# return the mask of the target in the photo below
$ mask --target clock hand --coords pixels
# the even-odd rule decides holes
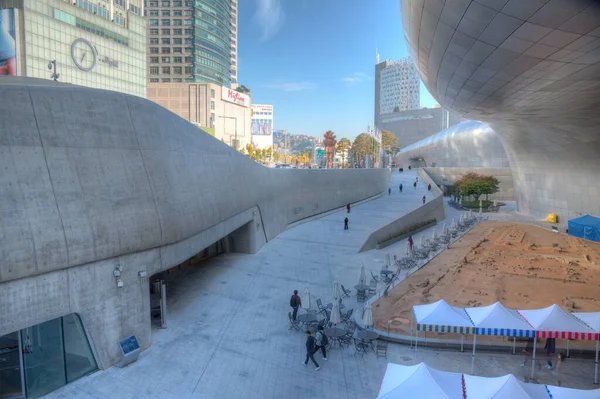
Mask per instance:
[[[84,60],[87,53],[88,52],[83,52],[83,55],[81,59],[81,62],[83,62],[83,60]]]

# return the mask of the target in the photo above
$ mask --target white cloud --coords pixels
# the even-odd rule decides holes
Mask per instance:
[[[277,34],[283,25],[285,18],[285,14],[280,0],[257,0],[257,9],[254,14],[255,23],[261,28],[262,32],[261,40],[265,41],[270,39]]]
[[[281,90],[287,92],[293,92],[298,91],[309,90],[317,88],[317,86],[315,83],[307,81],[301,82],[296,82],[274,83],[265,85],[264,87],[274,89]]]
[[[348,87],[349,87],[353,86],[364,81],[372,80],[372,77],[364,73],[360,72],[355,72],[355,73],[348,77],[342,78],[341,81]]]

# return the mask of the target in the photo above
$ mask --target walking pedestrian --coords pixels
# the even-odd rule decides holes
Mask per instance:
[[[408,239],[409,247],[412,252],[413,248],[414,243],[411,235],[410,237],[409,235]]]
[[[428,190],[431,191],[431,184],[428,185]]]
[[[425,204],[426,200],[426,196],[424,195],[422,198],[422,203]]]
[[[416,180],[417,184],[418,183],[418,179],[419,180],[417,175]]]
[[[306,348],[307,352],[305,361],[302,362],[304,366],[307,366],[309,359],[313,362],[316,367],[315,371],[321,370],[319,365],[316,361],[313,356],[316,351],[315,339],[311,334],[310,330],[307,330],[306,333],[307,338],[306,343]]]
[[[409,171],[410,170],[412,169],[410,164],[408,167]]]
[[[323,330],[323,326],[318,326],[318,330],[315,337],[316,341],[316,348],[315,353],[319,351],[319,348],[322,352],[323,360],[327,361],[326,346],[328,343],[328,339],[326,335],[324,334]]]
[[[388,195],[391,195],[391,188],[388,188]]]
[[[416,180],[413,184],[414,189],[416,189],[417,184]]]
[[[298,309],[301,305],[301,299],[298,295],[298,290],[294,290],[293,294],[290,299],[290,305],[293,309],[293,315],[292,313],[293,320],[296,320],[297,313]]]
[[[402,182],[399,186],[399,192],[402,193],[403,186]]]
[[[347,205],[347,213],[350,213],[351,209],[351,206],[349,202]]]
[[[349,220],[347,216],[344,220],[344,230],[348,230],[349,229],[348,224]]]

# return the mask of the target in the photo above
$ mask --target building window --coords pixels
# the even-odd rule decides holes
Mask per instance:
[[[189,17],[191,17],[193,14],[194,13],[190,10],[186,10],[184,13],[184,16]]]
[[[150,38],[149,41],[150,44],[153,45],[158,45],[159,43],[159,39],[157,38]]]
[[[182,43],[182,39],[180,38],[174,38],[173,40],[173,44],[176,45],[181,45]]]
[[[164,35],[170,35],[171,30],[169,29],[161,29],[161,34]]]
[[[171,25],[171,21],[168,19],[161,19],[161,25],[165,26],[169,26]]]
[[[156,47],[150,47],[150,53],[153,54],[157,54],[159,53],[159,49]]]
[[[191,53],[193,52],[193,48],[191,47],[186,47],[185,49],[185,53]]]
[[[149,69],[150,75],[158,75],[159,73],[159,68],[157,67],[150,67]]]
[[[150,63],[157,63],[159,62],[159,58],[157,57],[150,57]]]
[[[173,1],[173,7],[182,7],[182,1]]]
[[[180,78],[173,78],[172,81],[175,82],[181,82],[184,81]]]
[[[182,20],[180,19],[174,19],[173,21],[173,25],[176,26],[182,26]]]
[[[161,1],[161,7],[170,7],[170,1]]]
[[[171,79],[169,78],[162,78],[161,81],[167,83],[167,82],[171,82]]]
[[[161,15],[164,16],[170,16],[170,10],[161,10]]]
[[[173,34],[176,35],[182,35],[182,30],[180,29],[173,29]]]
[[[193,1],[185,1],[185,6],[188,7],[192,7],[193,5]]]
[[[158,19],[149,19],[149,25],[158,25]]]
[[[185,44],[193,44],[193,38],[189,37],[191,38],[185,38]]]
[[[215,98],[215,90],[213,89],[211,89],[211,98]]]
[[[193,57],[185,57],[185,63],[193,63]]]
[[[150,82],[153,83],[159,82],[159,79],[157,78],[150,78]]]
[[[174,57],[173,59],[173,63],[182,63],[182,57]]]
[[[193,20],[189,19],[186,19],[185,21],[185,25],[188,26],[194,25],[193,24]]]
[[[155,29],[150,29],[149,31],[150,35],[157,35],[159,34],[159,30],[154,28]]]
[[[171,60],[170,57],[162,57],[161,60],[162,63],[170,63]]]
[[[161,44],[166,45],[170,45],[171,43],[171,42],[170,38],[161,38]]]
[[[216,102],[212,101],[210,103],[210,109],[213,110],[215,109],[215,103]]]
[[[161,54],[170,54],[171,50],[169,47],[162,47],[161,50]]]
[[[170,67],[162,67],[162,74],[165,75],[170,75]]]
[[[180,75],[182,74],[182,67],[174,67],[173,70],[173,74]]]
[[[194,33],[193,29],[185,29],[184,32],[185,30],[185,35],[193,35]]]
[[[173,48],[173,53],[176,53],[181,54],[182,52],[182,48],[180,47],[177,47]]]
[[[185,70],[185,74],[187,75],[191,75],[192,73],[192,67],[187,67],[186,65]]]
[[[158,7],[158,1],[150,1],[149,3],[149,7]]]
[[[173,12],[173,16],[177,17],[181,17],[183,13],[182,10],[174,10]],[[186,12],[187,14],[187,11]]]
[[[158,10],[149,10],[147,15],[150,16],[158,16],[159,14]]]

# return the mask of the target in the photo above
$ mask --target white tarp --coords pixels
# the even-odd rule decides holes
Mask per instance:
[[[423,331],[446,332],[453,332],[467,334],[472,334],[474,326],[465,310],[466,309],[451,306],[442,299],[435,303],[413,306],[413,311],[415,319],[415,323],[417,326],[417,330]]]
[[[552,395],[552,399],[600,399],[600,389],[588,390],[571,389],[562,387],[552,386],[547,386],[548,392]]]
[[[598,339],[598,334],[575,316],[562,310],[557,304],[545,308],[537,310],[519,310],[519,312],[526,320],[537,332],[537,338],[551,338],[568,339],[591,340]]]
[[[572,313],[572,316],[573,315],[582,321],[597,332],[600,332],[600,312],[584,312],[580,313]]]
[[[463,399],[462,388],[462,375],[458,373],[440,371],[432,368],[423,363],[413,366],[406,366],[388,363],[386,373],[383,379],[378,397],[378,399],[411,398],[424,398],[433,399],[438,398],[459,399]]]
[[[549,399],[545,385],[531,384],[525,383],[520,381],[511,374],[500,377],[492,378],[464,375],[465,390],[469,399],[487,399],[491,398],[498,399]]]
[[[465,309],[468,315],[475,326],[477,335],[493,335],[504,336],[527,337],[533,337],[535,332],[532,326],[528,324],[526,320],[516,311],[511,309],[505,308],[499,301],[491,305],[482,307],[470,308]]]

